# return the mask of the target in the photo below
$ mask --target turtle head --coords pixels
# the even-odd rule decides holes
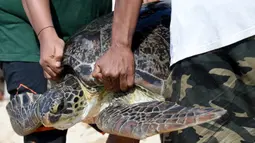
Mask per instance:
[[[87,110],[88,106],[88,104],[86,96],[79,80],[79,79],[72,75],[70,75],[65,77],[62,81],[53,88],[48,91],[43,95],[44,99],[40,101],[38,111],[39,116],[44,126],[49,127],[54,127],[54,128],[63,130],[69,128],[79,122],[84,118],[85,111]]]

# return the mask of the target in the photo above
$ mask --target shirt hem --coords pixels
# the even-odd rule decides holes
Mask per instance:
[[[26,54],[28,55],[20,54],[0,54],[0,62],[7,62],[16,61],[31,62],[39,62],[40,56],[36,54]]]
[[[255,35],[255,27],[251,28],[249,28],[242,31],[243,32],[239,32],[236,34],[232,34],[235,36],[229,36],[231,37],[227,40],[226,41],[218,40],[213,43],[210,44],[206,46],[201,46],[197,49],[200,49],[200,51],[192,50],[194,52],[189,52],[187,55],[183,54],[183,52],[177,56],[176,55],[171,55],[171,57],[170,66],[171,66],[176,63],[187,58],[197,55],[201,54],[214,50],[219,49],[232,44],[250,37]],[[198,47],[190,47],[188,48],[192,48],[196,49]],[[176,47],[171,47],[174,48]],[[177,46],[176,48],[178,48]]]

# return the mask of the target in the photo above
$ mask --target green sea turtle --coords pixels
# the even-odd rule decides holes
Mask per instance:
[[[169,37],[170,7],[162,2],[144,5],[141,11],[133,42],[133,49],[135,56],[135,63],[136,67],[135,76],[135,87],[126,92],[122,92],[116,93],[105,91],[103,86],[91,76],[95,61],[106,51],[110,44],[112,19],[113,13],[95,20],[80,30],[66,42],[66,47],[63,61],[64,71],[62,80],[51,88],[44,94],[34,94],[30,93],[20,94],[14,97],[6,107],[14,130],[18,135],[26,135],[33,132],[40,126],[53,127],[59,129],[67,129],[80,122],[96,124],[103,132],[138,139],[142,139],[156,134],[178,130],[197,125],[217,119],[227,112],[223,109],[184,107],[170,101],[166,101],[162,95],[169,72]]]

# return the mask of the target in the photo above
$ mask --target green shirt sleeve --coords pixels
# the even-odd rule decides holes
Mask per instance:
[[[38,62],[40,56],[39,43],[35,33],[34,32],[22,7],[21,0],[7,0],[5,1],[0,1],[0,61],[17,61]],[[54,25],[59,36],[65,40],[69,38],[73,34],[80,28],[97,18],[110,12],[112,8],[112,4],[111,0],[51,0],[51,9],[53,20]]]

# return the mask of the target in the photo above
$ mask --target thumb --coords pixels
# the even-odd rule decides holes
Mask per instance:
[[[92,73],[92,75],[93,77],[98,79],[102,79],[102,76],[100,67],[96,64],[95,63],[94,69]]]

